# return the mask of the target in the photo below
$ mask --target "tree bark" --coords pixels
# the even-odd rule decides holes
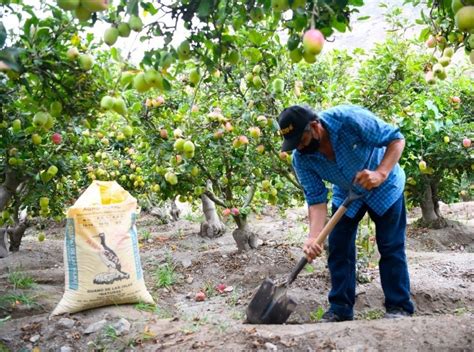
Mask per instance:
[[[6,170],[5,179],[3,183],[0,187],[0,211],[3,211],[12,197],[15,193],[17,188],[20,184],[22,180],[19,178],[17,173],[10,170]]]
[[[447,222],[442,216],[440,212],[439,206],[439,202],[437,192],[437,184],[432,182],[426,186],[420,206],[422,213],[421,225],[431,228],[442,228],[447,226]]]
[[[237,245],[239,252],[257,248],[257,242],[258,236],[250,230],[245,216],[239,215],[233,217],[236,223],[238,228],[234,230],[232,234],[235,241]]]
[[[201,195],[202,207],[203,213],[205,217],[205,221],[201,225],[199,236],[203,237],[214,238],[222,236],[225,232],[226,229],[224,224],[220,220],[218,216],[214,202],[208,197],[204,194]]]

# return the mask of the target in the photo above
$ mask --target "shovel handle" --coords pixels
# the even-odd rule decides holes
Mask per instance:
[[[319,245],[323,244],[330,232],[334,229],[335,225],[339,222],[340,218],[344,215],[347,209],[348,203],[350,204],[353,201],[348,198],[338,209],[330,219],[321,231],[318,236],[314,241]],[[294,281],[298,275],[308,262],[307,257],[302,257],[296,266],[290,274],[286,283],[288,285]]]

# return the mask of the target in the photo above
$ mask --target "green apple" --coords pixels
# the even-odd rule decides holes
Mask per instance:
[[[178,46],[177,51],[179,59],[183,61],[189,59],[191,54],[190,43],[186,40],[185,40]]]
[[[144,78],[147,84],[153,87],[156,87],[163,91],[164,88],[163,83],[163,79],[160,73],[154,69],[153,68],[147,70],[144,75]]]
[[[79,55],[80,54],[77,48],[76,47],[73,47],[69,48],[66,54],[67,58],[71,60],[75,60]]]
[[[145,74],[142,72],[138,74],[133,78],[133,87],[140,93],[142,93],[147,91],[152,87],[146,82],[145,78]]]
[[[115,100],[115,98],[110,96],[104,96],[101,100],[100,104],[101,108],[106,109],[104,110],[109,110],[113,109]]]
[[[193,142],[191,141],[185,141],[182,148],[185,153],[193,153],[195,150],[195,146]]]
[[[445,67],[449,65],[451,61],[451,58],[449,57],[443,56],[439,58],[438,61],[443,67]]]
[[[46,123],[48,119],[48,116],[49,114],[45,112],[39,112],[35,114],[33,118],[33,122],[34,126],[39,127],[43,127]]]
[[[450,140],[449,136],[444,136],[444,138],[443,139],[446,144],[450,142]]]
[[[58,168],[54,165],[53,165],[49,167],[47,171],[47,175],[48,174],[52,176],[55,176],[57,174],[58,170]]]
[[[114,100],[112,109],[119,114],[123,116],[125,116],[127,113],[127,107],[124,100],[120,97],[119,98],[115,98]]]
[[[86,21],[90,19],[91,17],[91,12],[85,9],[84,7],[80,6],[75,9],[75,15],[79,20],[80,21]]]
[[[118,38],[119,34],[119,30],[115,27],[109,27],[111,28],[107,28],[104,33],[104,41],[107,45],[111,46],[115,44]]]
[[[40,145],[42,141],[42,137],[38,134],[34,133],[36,134],[33,134],[31,138],[32,138],[32,140],[33,144],[38,145]]]
[[[312,63],[316,62],[316,55],[310,53],[305,51],[303,51],[303,58],[306,63]]]
[[[289,4],[288,0],[271,0],[271,6],[274,12],[283,12],[289,9]]]
[[[12,128],[13,132],[17,133],[21,131],[22,127],[22,124],[20,119],[15,119],[12,123]]]
[[[426,170],[427,168],[426,162],[422,160],[423,161],[420,161],[418,165],[420,170],[421,172],[422,170],[422,172]]]
[[[200,171],[198,167],[196,166],[194,166],[191,170],[191,172],[190,172],[193,177],[196,177],[199,173]]]
[[[139,16],[132,15],[130,18],[129,23],[128,23],[132,31],[138,32],[142,31],[143,27],[143,23]]]
[[[134,76],[135,76],[132,72],[126,71],[127,72],[122,72],[120,80],[120,84],[125,88],[129,88],[131,85],[133,81]]]
[[[50,201],[48,197],[40,197],[39,203],[41,208],[47,208],[49,205],[49,201]]]
[[[261,76],[255,75],[257,76],[253,76],[252,81],[253,84],[257,89],[262,87],[263,86],[263,82],[261,78],[259,77]]]
[[[226,56],[224,60],[230,64],[235,65],[240,61],[240,55],[238,51],[236,50],[231,50]]]
[[[55,121],[52,115],[48,113],[45,114],[47,114],[47,118],[46,122],[43,127],[44,128],[47,130],[49,130],[54,126],[55,122]]]
[[[184,145],[186,141],[182,138],[178,138],[175,142],[173,146],[176,151],[182,152],[184,149]]]
[[[80,54],[78,58],[80,68],[86,71],[90,70],[92,67],[94,63],[93,57],[88,54]]]
[[[63,108],[61,102],[57,101],[55,101],[50,104],[50,110],[49,108],[50,114],[54,117],[59,117],[61,114]]]
[[[195,86],[199,83],[201,76],[198,69],[195,69],[190,72],[189,79],[190,83]]]
[[[278,78],[273,81],[273,91],[277,94],[282,94],[284,91],[284,82],[282,79]]]
[[[131,33],[131,29],[129,24],[125,22],[122,22],[118,24],[117,28],[119,32],[119,36],[122,37],[129,37],[130,33]]]
[[[455,23],[458,28],[463,32],[471,32],[474,28],[474,6],[465,6],[461,8],[460,8],[456,14],[455,17]]]
[[[109,2],[108,0],[81,0],[81,6],[83,7],[90,12],[96,12],[108,10]]]
[[[80,0],[57,0],[57,3],[60,8],[64,10],[74,10],[79,6]]]
[[[128,125],[126,125],[122,130],[123,134],[127,137],[129,137],[133,136],[133,130],[132,126]]]
[[[178,179],[176,174],[170,171],[167,171],[165,175],[165,180],[172,185],[176,185],[178,183]]]

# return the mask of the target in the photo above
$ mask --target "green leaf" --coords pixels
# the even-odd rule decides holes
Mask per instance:
[[[262,34],[255,30],[251,30],[248,37],[253,44],[257,46],[260,46],[265,40],[264,36]]]
[[[0,48],[4,46],[6,39],[7,35],[6,30],[3,24],[3,22],[0,22]]]
[[[362,0],[349,0],[348,4],[354,6],[362,6],[364,5],[364,1]]]
[[[359,21],[363,21],[368,19],[372,17],[370,16],[362,16],[356,19]]]
[[[199,5],[197,12],[198,17],[202,19],[203,19],[209,16],[211,10],[212,4],[212,0],[202,0]]]
[[[128,14],[132,14],[138,16],[139,11],[138,6],[139,1],[137,0],[129,0],[127,4],[127,12]]]

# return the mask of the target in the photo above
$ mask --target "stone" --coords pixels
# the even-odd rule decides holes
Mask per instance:
[[[269,342],[266,342],[265,345],[266,350],[271,351],[276,351],[278,350],[277,346]]]
[[[94,333],[100,330],[107,324],[107,321],[104,319],[90,325],[85,329],[84,334],[87,335]]]
[[[186,283],[190,284],[194,281],[193,277],[189,277],[185,279]]]
[[[120,336],[124,335],[129,333],[131,327],[131,323],[127,320],[123,318],[122,317],[119,321],[112,325],[115,330],[117,335]]]
[[[37,334],[37,335],[32,336],[29,340],[30,342],[35,343],[38,341],[39,341],[40,337],[41,336]]]
[[[71,319],[67,318],[62,318],[56,323],[57,328],[64,329],[70,329],[75,326],[75,321]]]
[[[188,258],[183,259],[181,260],[181,264],[182,264],[184,268],[187,268],[191,266],[192,265],[192,261]]]
[[[72,347],[68,346],[61,346],[60,348],[60,352],[72,352],[74,351]]]

